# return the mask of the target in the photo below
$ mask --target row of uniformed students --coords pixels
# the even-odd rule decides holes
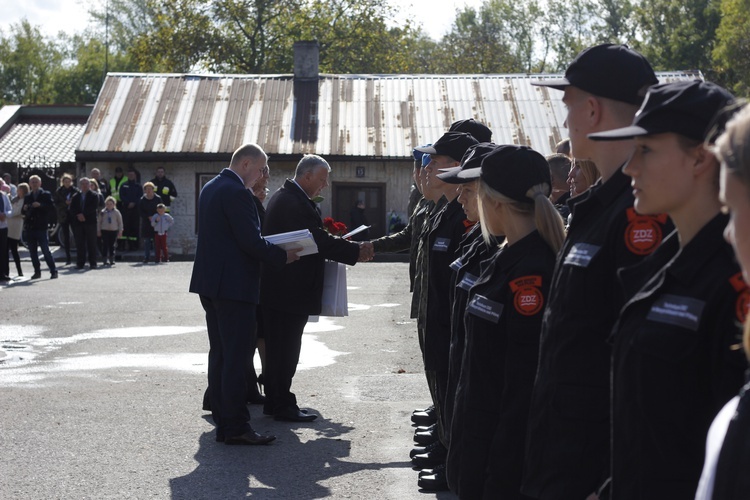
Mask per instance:
[[[526,147],[480,142],[471,132],[449,131],[432,146],[416,149],[431,156],[419,177],[425,200],[414,251],[416,317],[437,424],[418,430],[414,438],[428,446],[412,450],[413,465],[422,469],[418,485],[433,491],[447,486],[461,498],[610,499],[694,498],[704,462],[706,436],[713,417],[742,387],[747,364],[740,340],[750,295],[731,247],[722,237],[729,220],[719,200],[719,163],[712,145],[736,101],[728,91],[705,81],[659,84],[647,59],[625,46],[606,44],[584,50],[570,65],[563,79],[535,82],[564,92],[572,156],[593,160],[602,178],[588,191],[570,200],[571,218],[566,236],[560,216],[548,199],[552,182],[544,156]],[[702,481],[700,498],[750,498],[743,469],[714,449],[718,467],[707,467],[707,476],[721,478],[722,492],[713,492],[710,478]],[[750,167],[740,163],[740,175],[724,175],[723,191],[741,182],[746,200]],[[747,461],[748,445],[736,443],[731,453]],[[741,141],[723,152],[724,164],[730,164]],[[743,425],[728,424],[729,434],[747,437]],[[429,420],[430,412],[416,412],[413,421]],[[388,242],[375,240],[375,251],[383,251]]]

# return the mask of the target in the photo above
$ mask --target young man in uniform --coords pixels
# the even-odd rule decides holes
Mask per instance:
[[[412,459],[415,466],[422,468],[435,467],[444,463],[447,449],[442,411],[446,398],[450,341],[450,312],[449,291],[452,272],[449,265],[456,259],[461,238],[467,229],[464,223],[465,215],[457,199],[458,193],[456,184],[448,184],[437,177],[441,169],[458,166],[467,149],[479,142],[471,134],[460,132],[446,132],[433,146],[416,149],[430,155],[430,162],[425,168],[428,187],[435,190],[444,201],[440,209],[430,216],[425,249],[427,253],[427,286],[422,288],[422,295],[427,298],[419,312],[424,324],[422,343],[425,372],[436,412],[439,441],[432,447],[416,450],[424,453],[415,453]]]
[[[530,411],[522,492],[526,498],[545,499],[585,498],[596,491],[609,475],[609,383],[611,350],[607,340],[624,301],[616,285],[616,270],[636,263],[657,248],[666,232],[667,216],[647,216],[635,214],[630,180],[621,170],[634,149],[633,140],[610,143],[594,142],[586,134],[630,125],[650,85],[658,83],[652,68],[642,55],[623,45],[604,44],[583,50],[571,64],[562,79],[531,82],[538,85],[564,91],[563,101],[567,109],[566,126],[569,132],[572,157],[594,161],[602,177],[587,193],[576,198],[571,207],[572,216],[567,237],[558,258],[542,328],[539,365]]]

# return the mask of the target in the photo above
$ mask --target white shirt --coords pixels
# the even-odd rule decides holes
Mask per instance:
[[[727,430],[732,419],[736,412],[740,397],[736,396],[727,403],[717,415],[711,425],[707,437],[706,450],[704,466],[696,493],[695,500],[711,500],[714,488],[717,464]]]

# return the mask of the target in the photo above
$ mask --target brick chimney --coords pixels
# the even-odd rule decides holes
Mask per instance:
[[[309,81],[318,80],[319,76],[319,45],[317,40],[310,41],[298,41],[293,44],[294,54],[294,78],[298,81]]]

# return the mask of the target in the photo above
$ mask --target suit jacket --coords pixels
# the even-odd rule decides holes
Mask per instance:
[[[54,208],[53,199],[51,193],[40,188],[37,192],[31,192],[24,197],[24,206],[22,210],[25,217],[25,228],[28,230],[47,230],[49,222],[54,223],[54,220],[50,221],[49,214]],[[40,206],[35,208],[31,205],[35,202],[39,202]]]
[[[98,194],[90,190],[85,193],[85,202],[82,211],[81,207],[81,203],[84,193],[80,191],[76,192],[73,196],[68,210],[69,216],[68,220],[73,225],[96,225],[99,208],[99,198]],[[80,222],[77,217],[77,215],[83,213],[86,222]]]
[[[225,168],[201,190],[198,205],[199,230],[196,253],[189,291],[211,298],[228,299],[258,304],[259,293],[260,261],[270,267],[284,267],[287,252],[261,238],[258,215],[252,193],[245,188],[239,176]]]
[[[263,266],[261,284],[261,304],[269,308],[298,314],[315,315],[320,314],[323,285],[324,261],[328,259],[353,265],[357,262],[359,255],[359,245],[331,235],[323,229],[322,219],[314,203],[296,183],[287,179],[285,183],[271,198],[267,207],[263,233],[268,235],[304,229],[309,229],[318,247],[318,253],[301,257],[299,260],[279,269]]]

